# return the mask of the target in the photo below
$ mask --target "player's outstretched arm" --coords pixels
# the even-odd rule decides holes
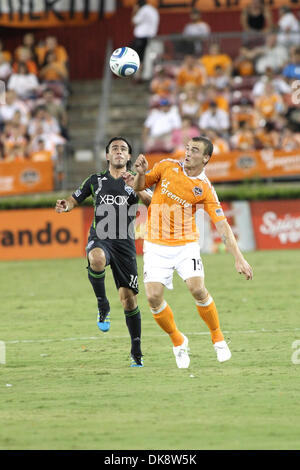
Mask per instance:
[[[133,187],[136,192],[137,192],[141,191],[145,189],[145,174],[147,171],[148,167],[148,163],[144,155],[140,154],[137,159],[135,163],[136,177],[135,175]]]
[[[57,200],[56,202],[55,211],[58,213],[66,212],[70,212],[74,207],[78,205],[77,201],[71,196],[67,199]]]
[[[251,267],[245,259],[238,246],[237,242],[230,226],[226,220],[221,220],[223,221],[216,222],[216,228],[223,242],[227,248],[230,253],[234,256],[235,262],[235,266],[238,273],[243,274],[247,280],[253,280],[253,272]]]

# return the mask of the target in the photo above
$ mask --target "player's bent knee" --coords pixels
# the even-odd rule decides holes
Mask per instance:
[[[121,302],[124,309],[130,311],[136,308],[137,306],[137,295],[131,289],[124,287],[120,287],[119,290],[119,297]]]
[[[163,298],[157,293],[152,292],[147,295],[147,299],[149,304],[152,309],[159,309],[161,306],[163,302]]]
[[[202,302],[206,301],[209,296],[209,294],[205,286],[202,287],[198,286],[191,286],[190,289],[190,291],[193,296],[197,301],[201,301]]]
[[[161,306],[163,302],[164,292],[164,286],[159,283],[145,283],[145,289],[148,302],[152,310],[153,309],[157,309]]]
[[[92,269],[96,271],[101,271],[105,268],[106,264],[106,259],[104,251],[100,248],[96,248],[90,252],[88,256],[90,264]]]

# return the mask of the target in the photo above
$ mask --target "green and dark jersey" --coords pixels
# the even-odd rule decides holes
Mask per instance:
[[[90,238],[96,237],[100,239],[125,239],[134,240],[135,235],[134,230],[134,224],[137,208],[137,204],[139,199],[133,188],[127,185],[121,177],[116,179],[110,174],[109,170],[96,174],[91,174],[71,196],[80,204],[89,196],[93,196],[94,210],[94,216],[90,231]]]

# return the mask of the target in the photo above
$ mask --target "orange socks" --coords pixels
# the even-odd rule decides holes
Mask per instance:
[[[169,335],[174,346],[179,346],[183,343],[184,339],[183,335],[178,330],[174,320],[174,316],[172,310],[165,300],[162,306],[159,311],[154,311],[151,309],[154,318],[158,325]]]
[[[196,306],[199,314],[208,327],[210,331],[213,344],[214,343],[225,340],[220,327],[219,318],[217,310],[215,303],[210,295],[209,298],[205,303],[196,302]]]

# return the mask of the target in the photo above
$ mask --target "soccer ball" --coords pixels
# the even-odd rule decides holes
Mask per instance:
[[[140,66],[140,60],[138,55],[136,51],[128,47],[122,47],[115,50],[112,54],[110,58],[110,68],[112,72],[116,75],[120,77],[126,77],[133,76],[138,70]]]

